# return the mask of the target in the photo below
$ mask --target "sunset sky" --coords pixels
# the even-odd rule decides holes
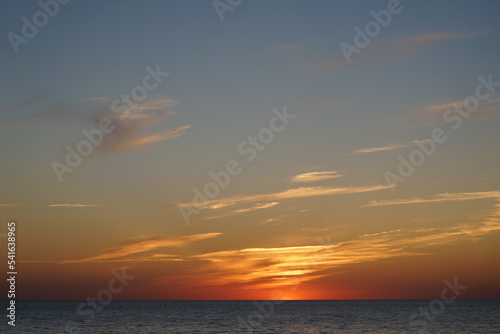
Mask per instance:
[[[210,1],[74,1],[58,5],[58,11],[31,37],[14,47],[8,35],[23,35],[23,16],[29,21],[42,9],[36,1],[1,1],[0,5],[1,59],[0,122],[0,201],[1,233],[6,233],[8,220],[17,221],[18,300],[76,300],[94,296],[107,285],[115,268],[135,277],[115,299],[271,299],[278,295],[285,299],[371,299],[438,298],[445,279],[469,286],[460,298],[500,298],[500,151],[500,39],[499,3],[495,1],[402,1],[388,23],[346,59],[340,45],[355,45],[356,34],[375,18],[371,12],[387,11],[389,1],[284,1],[245,0],[223,13]],[[5,234],[1,236],[2,255],[5,251]],[[86,156],[74,158],[80,149]]]

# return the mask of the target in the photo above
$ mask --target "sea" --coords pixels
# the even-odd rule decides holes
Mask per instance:
[[[445,303],[441,300],[402,300],[380,301],[368,301],[113,301],[103,305],[84,302],[16,302],[15,327],[8,324],[6,302],[1,303],[4,314],[0,331],[11,333],[118,333],[122,334],[163,333],[312,333],[316,334],[339,333],[372,333],[389,334],[427,333],[500,334],[500,300],[449,300]]]

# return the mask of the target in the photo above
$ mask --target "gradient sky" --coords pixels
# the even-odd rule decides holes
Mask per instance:
[[[462,298],[500,298],[500,268],[497,256],[500,250],[500,98],[498,86],[456,129],[442,119],[447,110],[475,93],[479,76],[500,82],[499,3],[495,1],[401,1],[402,11],[347,63],[338,44],[354,44],[355,28],[374,20],[369,11],[386,9],[388,1],[244,1],[220,19],[211,1],[70,1],[15,53],[7,35],[11,32],[20,35],[24,16],[31,20],[40,8],[36,1],[2,1],[0,5],[1,59],[0,122],[0,215],[5,233],[8,220],[17,220],[18,299],[86,299],[107,286],[113,268],[124,268],[136,278],[114,299],[269,299],[276,290],[288,299],[438,298],[445,278],[469,285]],[[102,119],[110,119],[114,128],[71,173],[63,173],[61,183],[53,169],[53,162],[65,163],[67,145],[74,149],[85,138],[81,130],[94,130]],[[187,224],[178,208],[189,208],[196,188],[200,190],[212,180],[208,173],[221,171],[234,159],[242,170],[212,200],[202,203]],[[397,173],[400,156],[407,159],[436,129],[441,129],[448,136],[402,184],[388,185],[385,172]],[[268,126],[275,115],[272,110],[297,115],[250,161],[238,151],[239,145]],[[142,85],[148,67],[170,73],[138,105],[117,113],[111,109],[112,101]]]

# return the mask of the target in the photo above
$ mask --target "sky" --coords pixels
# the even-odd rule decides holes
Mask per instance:
[[[299,299],[438,299],[447,279],[468,286],[459,298],[500,298],[498,254],[500,250],[500,82],[499,3],[495,1],[263,1],[95,1],[46,2],[8,0],[0,3],[1,60],[0,121],[0,206],[2,251],[6,253],[7,222],[16,220],[17,300],[81,300],[98,295],[118,271],[130,278],[123,290],[112,297],[118,300]]]

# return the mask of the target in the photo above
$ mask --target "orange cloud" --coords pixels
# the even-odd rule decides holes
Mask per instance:
[[[321,181],[331,179],[345,176],[344,174],[340,174],[336,171],[319,171],[317,172],[312,172],[299,174],[292,177],[291,181],[294,182],[298,182],[302,183],[313,182]]]
[[[351,154],[355,154],[370,153],[384,151],[394,150],[399,148],[408,147],[414,145],[414,143],[409,143],[411,144],[390,144],[385,146],[375,147],[371,147],[358,149],[352,152],[351,153]]]
[[[270,208],[280,204],[278,203],[280,202],[272,202],[268,203],[258,203],[252,206],[240,209],[233,210],[225,214],[214,216],[206,217],[207,220],[216,219],[229,217],[238,214],[242,214],[264,209]]]
[[[369,207],[377,206],[398,205],[407,204],[430,203],[443,202],[462,201],[480,199],[493,198],[500,199],[500,191],[491,191],[487,192],[480,192],[458,193],[447,193],[439,194],[429,198],[419,198],[399,199],[393,200],[375,201],[371,201],[367,204],[362,206]]]
[[[94,207],[100,207],[104,205],[100,204],[52,204],[48,206],[51,207],[68,207],[77,208]]]
[[[226,198],[210,200],[202,203],[194,204],[192,202],[180,203],[174,203],[164,206],[168,209],[173,207],[186,206],[213,209],[217,209],[242,203],[255,202],[278,201],[288,199],[304,198],[311,197],[333,195],[358,193],[382,190],[391,188],[391,186],[385,185],[379,185],[375,186],[355,187],[349,187],[339,188],[322,186],[314,187],[302,187],[290,189],[281,192],[268,194],[260,194],[244,196],[235,196]]]
[[[178,127],[174,129],[165,131],[165,132],[153,135],[141,137],[124,143],[119,148],[128,148],[141,146],[148,145],[161,141],[165,140],[179,137],[187,132],[185,131],[193,126],[190,125],[186,125],[184,126]]]
[[[158,248],[167,247],[175,247],[182,246],[197,241],[216,237],[221,235],[221,233],[206,233],[204,234],[199,234],[176,237],[168,237],[164,238],[156,237],[144,238],[127,240],[123,242],[117,247],[105,250],[105,251],[98,255],[93,257],[77,260],[71,260],[63,261],[60,263],[67,263],[90,262],[106,260],[112,260],[114,261],[125,256],[150,251]],[[155,258],[158,258],[157,254]]]
[[[483,222],[473,223],[466,223],[448,227],[436,228],[428,228],[409,230],[399,229],[364,235],[358,238],[338,243],[309,246],[265,248],[250,248],[212,252],[192,257],[209,262],[197,271],[196,278],[197,282],[193,281],[189,284],[209,286],[227,286],[233,284],[243,285],[252,288],[263,288],[284,287],[329,275],[334,271],[344,270],[347,265],[378,261],[384,259],[399,257],[428,255],[425,249],[431,246],[444,245],[465,240],[473,241],[491,232],[500,230],[500,204],[498,204],[490,217]],[[172,284],[172,277],[163,277],[157,280],[157,284]],[[182,279],[177,276],[176,280]]]
[[[231,212],[236,213],[245,213],[257,210],[265,209],[268,208],[273,207],[279,204],[279,202],[271,202],[269,203],[261,204],[257,204],[251,207],[240,209],[234,210]]]

